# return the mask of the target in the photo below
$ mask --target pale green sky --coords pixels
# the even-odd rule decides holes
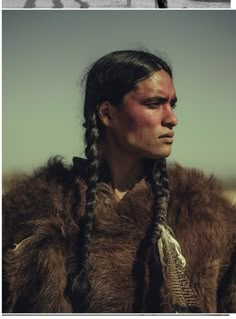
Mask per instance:
[[[83,155],[82,104],[81,90],[78,83],[88,66],[101,56],[114,50],[145,48],[154,52],[159,52],[170,60],[173,67],[175,85],[178,98],[178,105],[176,112],[179,122],[176,132],[175,142],[170,160],[175,160],[188,167],[197,167],[208,173],[212,172],[221,177],[236,177],[235,165],[236,161],[235,134],[236,110],[236,65],[235,61],[236,51],[236,11],[188,11],[115,10],[41,11],[3,11],[3,131],[3,172],[9,172],[13,170],[31,170],[44,163],[51,155],[62,154],[69,164],[73,155]]]

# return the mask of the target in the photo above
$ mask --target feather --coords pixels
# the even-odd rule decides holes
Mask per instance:
[[[181,248],[179,244],[175,238],[174,239],[174,234],[170,227],[159,223],[160,237],[157,242],[157,248],[158,248],[163,275],[167,288],[171,295],[173,304],[176,309],[181,309],[181,312],[187,312],[194,309],[200,311],[198,303],[194,292],[192,288],[188,279],[187,272],[187,266],[186,261],[184,257],[181,252]]]

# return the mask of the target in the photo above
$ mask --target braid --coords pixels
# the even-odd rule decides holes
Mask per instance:
[[[172,229],[168,226],[166,221],[168,204],[170,196],[167,168],[165,159],[156,161],[152,174],[151,186],[153,191],[154,201],[154,225],[152,239],[152,245],[154,249],[154,259],[161,263],[162,272],[166,287],[172,300],[172,304],[176,312],[200,312],[199,304],[197,300],[195,290],[194,292],[188,279],[188,275],[186,261],[183,255],[182,255],[180,246],[174,235]]]
[[[97,127],[97,120],[96,115],[94,112],[93,114],[85,134],[86,145],[85,153],[88,160],[87,184],[88,188],[86,194],[85,220],[84,237],[85,241],[83,249],[83,256],[87,262],[89,251],[88,247],[91,241],[93,228],[94,214],[95,199],[96,191],[96,187],[98,179],[99,159],[98,147],[99,131]]]
[[[92,239],[94,222],[94,214],[96,199],[95,200],[96,192],[96,187],[98,179],[99,160],[98,155],[98,149],[99,131],[97,127],[97,117],[94,112],[89,120],[86,119],[85,128],[86,126],[85,139],[86,145],[85,154],[88,160],[87,179],[86,181],[88,186],[86,194],[86,201],[84,221],[83,234],[82,232],[83,241],[80,254],[80,258],[81,262],[79,275],[74,279],[73,290],[74,295],[76,299],[75,301],[78,305],[75,306],[82,312],[86,307],[86,297],[88,293],[89,289],[88,275],[89,271],[88,258],[89,260],[89,252],[90,244]]]
[[[166,159],[160,159],[162,160],[157,160],[154,166],[152,173],[151,185],[153,193],[154,199],[154,226],[152,238],[152,243],[155,245],[160,236],[160,232],[159,225],[161,223],[166,223],[166,220],[168,204],[170,195],[169,192],[169,183],[166,164]]]

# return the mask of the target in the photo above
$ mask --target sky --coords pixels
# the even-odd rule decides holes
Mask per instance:
[[[169,161],[176,161],[186,167],[196,167],[208,174],[212,173],[221,178],[236,178],[236,149],[235,145],[236,97],[236,65],[235,61],[236,51],[236,11],[231,10],[180,10],[78,10],[74,11],[60,10],[9,10],[3,12],[2,68],[3,72],[2,129],[2,156],[3,173],[9,173],[13,171],[31,171],[44,163],[52,156],[61,154],[69,165],[73,156],[83,156],[83,88],[80,83],[83,76],[90,65],[103,55],[115,50],[128,49],[147,49],[154,53],[160,54],[170,62],[173,68],[174,82],[178,98],[176,113],[179,123],[175,130],[175,141]]]

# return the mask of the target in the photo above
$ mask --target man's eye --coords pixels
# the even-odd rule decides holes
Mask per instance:
[[[174,103],[172,104],[171,105],[172,109],[174,109],[178,106],[176,105],[178,104]]]
[[[144,104],[149,108],[156,108],[160,107],[161,103],[162,102],[156,102],[152,103],[150,103]]]

